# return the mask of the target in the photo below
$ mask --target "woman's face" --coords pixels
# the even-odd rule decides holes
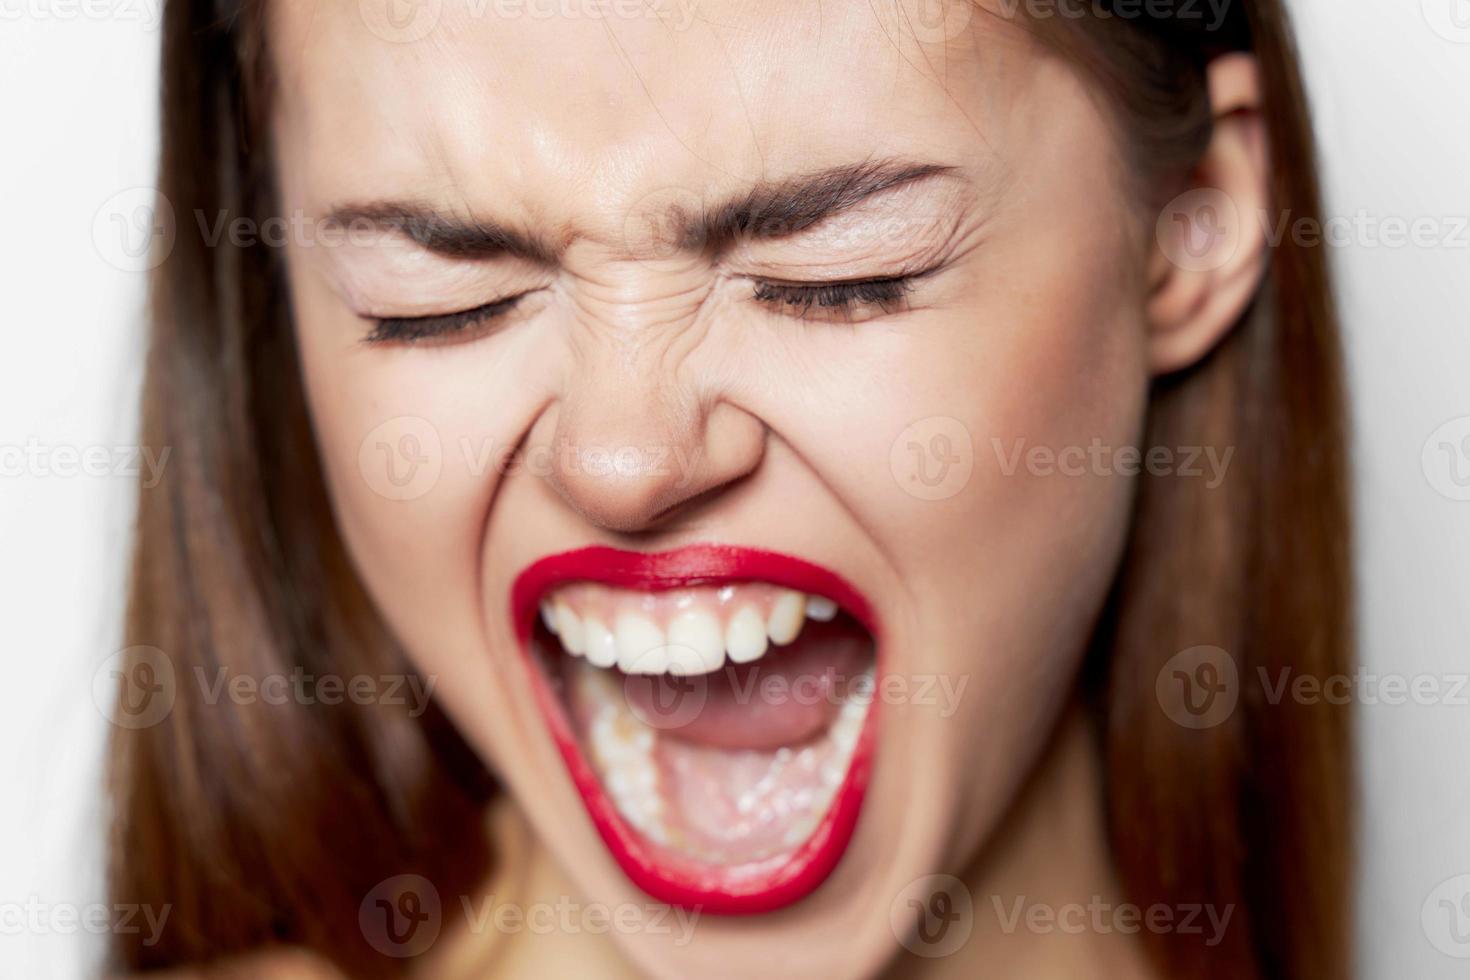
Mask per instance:
[[[275,128],[283,210],[298,221],[286,254],[305,381],[339,527],[370,593],[446,711],[521,807],[587,902],[647,903],[648,895],[704,909],[690,945],[654,932],[617,935],[640,967],[685,976],[710,968],[850,974],[875,968],[894,945],[889,912],[907,885],[936,870],[962,870],[1012,801],[1074,687],[1076,666],[1124,541],[1132,485],[1104,455],[1139,442],[1150,366],[1145,311],[1150,218],[1120,190],[1120,155],[1103,108],[1074,70],[1004,20],[965,5],[891,4],[708,0],[687,5],[428,3],[392,19],[348,1],[275,5],[271,44],[279,75]],[[754,929],[782,943],[783,962],[747,942]]]

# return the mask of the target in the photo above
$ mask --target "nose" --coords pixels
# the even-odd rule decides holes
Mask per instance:
[[[627,534],[654,529],[753,472],[763,457],[766,433],[764,424],[749,412],[712,394],[682,389],[653,370],[636,379],[624,372],[601,371],[598,378],[584,375],[558,406],[552,449],[552,464],[546,468],[547,479],[559,496],[591,524]]]

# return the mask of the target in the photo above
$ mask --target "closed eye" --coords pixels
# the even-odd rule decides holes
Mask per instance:
[[[864,312],[871,316],[895,313],[905,308],[908,294],[919,274],[817,283],[795,283],[761,279],[755,282],[754,299],[780,312],[801,319],[835,319],[851,321]],[[452,340],[476,333],[512,311],[529,294],[523,293],[459,311],[421,316],[372,318],[373,328],[363,341],[370,344],[410,344],[433,340]]]
[[[755,283],[754,298],[778,311],[802,319],[835,319],[850,320],[863,311],[876,315],[898,312],[906,307],[906,300],[916,275],[906,275],[817,283],[795,283],[761,280]]]
[[[513,310],[527,294],[523,293],[493,301],[474,308],[442,314],[406,317],[373,318],[374,329],[364,338],[364,343],[375,344],[403,343],[407,344],[436,339],[449,340],[472,334]]]

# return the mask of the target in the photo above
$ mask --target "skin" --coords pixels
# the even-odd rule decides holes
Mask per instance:
[[[1004,467],[1012,446],[1137,445],[1152,375],[1196,361],[1230,328],[1260,282],[1260,248],[1247,233],[1229,262],[1198,273],[1170,264],[1153,233],[1156,214],[1121,191],[1119,137],[1083,78],[1016,28],[977,11],[943,40],[888,5],[705,0],[687,29],[644,17],[479,17],[450,1],[425,39],[393,44],[370,31],[356,1],[274,5],[270,37],[280,81],[274,128],[283,209],[317,221],[344,204],[407,199],[546,238],[560,251],[553,265],[512,258],[448,259],[387,235],[333,248],[292,239],[286,253],[304,378],[339,527],[368,590],[443,707],[507,788],[506,820],[530,827],[496,878],[516,900],[646,904],[598,840],[545,729],[504,607],[515,574],[542,555],[596,543],[650,551],[709,541],[778,549],[836,569],[872,600],[885,627],[887,672],[966,683],[953,714],[932,703],[884,703],[873,779],[854,841],[826,886],[792,907],[754,919],[702,919],[687,946],[661,934],[447,936],[428,963],[494,962],[509,971],[577,961],[608,975],[868,976],[895,964],[890,908],[910,882],[939,870],[963,875],[975,899],[976,933],[957,955],[902,964],[935,975],[1146,975],[1135,936],[1003,933],[990,902],[1117,900],[1102,831],[1098,766],[1073,702],[1076,668],[1126,538],[1133,479],[1103,472],[1071,477]],[[788,239],[748,242],[717,255],[678,251],[647,229],[770,180],[890,158],[943,165],[949,174],[908,182]],[[1241,57],[1216,64],[1210,83],[1220,125],[1198,176],[1248,207],[1264,199],[1265,157],[1252,64]],[[932,266],[900,310],[812,320],[753,298],[751,277],[796,281],[886,276]],[[906,428],[942,416],[970,438],[971,475],[942,500],[910,493]],[[366,344],[372,317],[449,313],[533,289],[505,321],[447,344]],[[411,499],[390,499],[373,448],[413,433],[438,476]],[[577,462],[589,447],[643,449],[640,464],[607,476]],[[495,465],[512,446],[543,465]]]

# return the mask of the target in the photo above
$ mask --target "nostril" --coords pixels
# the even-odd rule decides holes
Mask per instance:
[[[663,526],[676,516],[686,518],[733,490],[740,483],[749,478],[749,472],[736,478],[704,490],[692,496],[681,499],[670,504],[657,513],[650,523],[654,525]]]

